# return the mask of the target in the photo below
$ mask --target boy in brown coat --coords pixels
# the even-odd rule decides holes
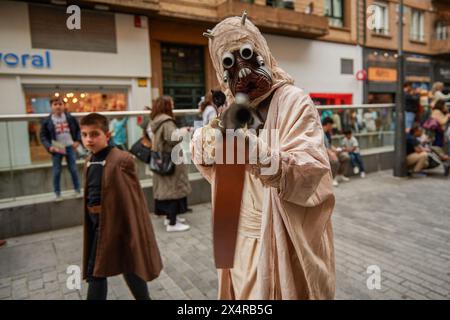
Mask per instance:
[[[92,113],[81,119],[80,123],[82,139],[84,146],[93,153],[87,160],[84,167],[84,202],[85,219],[84,227],[83,277],[89,284],[87,299],[107,299],[107,277],[122,274],[135,299],[146,300],[150,299],[146,282],[152,280],[158,276],[162,268],[162,263],[152,226],[144,195],[139,183],[133,158],[131,154],[109,146],[110,134],[106,117],[96,113]]]

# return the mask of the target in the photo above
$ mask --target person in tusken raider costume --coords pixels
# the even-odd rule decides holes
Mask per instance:
[[[247,131],[247,135],[256,141],[257,147],[268,160],[277,164],[277,170],[273,172],[265,171],[264,160],[253,164],[246,161],[242,197],[240,201],[240,213],[233,267],[219,269],[219,299],[335,299],[335,260],[331,217],[335,202],[329,161],[325,147],[319,114],[309,96],[293,85],[293,79],[277,65],[262,34],[245,14],[241,17],[233,17],[223,20],[205,34],[209,39],[209,51],[222,91],[227,95],[228,105],[232,105],[239,94],[245,94],[248,98],[250,108],[260,123],[259,129],[277,130],[278,142],[277,147],[268,135]],[[227,182],[217,182],[218,164],[213,161],[216,148],[211,130],[215,130],[215,126],[211,123],[195,132],[191,142],[191,149],[194,162],[201,173],[212,185],[213,208],[217,202],[217,194]],[[233,183],[233,177],[229,176],[229,183]]]

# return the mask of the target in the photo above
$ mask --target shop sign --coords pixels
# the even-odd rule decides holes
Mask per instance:
[[[358,71],[357,71],[356,75],[356,79],[360,81],[363,81],[367,79],[367,74],[366,70],[360,70]]]
[[[369,67],[368,70],[368,77],[369,81],[382,82],[396,82],[397,80],[397,70],[395,69],[389,68],[373,67]]]
[[[24,68],[38,68],[40,69],[45,68],[49,69],[51,66],[51,59],[49,51],[45,51],[44,54],[26,54],[28,53],[20,54],[8,52],[6,53],[0,52],[0,69],[5,67],[10,68],[15,68],[19,67]]]
[[[138,86],[141,87],[147,87],[147,79],[145,78],[138,78]]]
[[[439,75],[442,79],[449,80],[450,80],[450,67],[439,67],[438,70]]]

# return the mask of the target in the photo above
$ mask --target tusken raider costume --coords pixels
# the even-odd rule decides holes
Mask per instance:
[[[215,127],[224,126],[223,118],[195,131],[191,145],[194,162],[204,177],[211,183],[213,204],[215,236],[227,237],[236,243],[230,265],[229,252],[224,252],[215,243],[215,254],[219,275],[219,299],[333,299],[335,292],[335,261],[331,217],[335,202],[332,186],[332,178],[329,161],[323,139],[323,133],[318,112],[309,96],[293,85],[293,79],[277,65],[262,34],[244,12],[244,16],[227,18],[203,35],[209,37],[209,51],[221,88],[225,93],[230,107],[239,93],[248,96],[250,106],[262,124],[258,128],[276,132],[278,144],[265,132],[255,134],[250,130],[245,131],[246,137],[256,141],[256,147],[263,159],[255,163],[245,162],[243,171],[236,166],[236,175],[223,176],[223,167],[231,171],[232,165],[215,163],[216,150]],[[238,207],[237,239],[221,232],[217,221],[227,221],[223,217],[229,209],[230,219]],[[275,171],[265,170],[267,161],[277,164]],[[233,192],[234,183],[243,185],[242,192]],[[226,204],[223,200],[224,191],[232,193]],[[239,182],[236,177],[243,177]],[[226,241],[216,239],[221,243]]]

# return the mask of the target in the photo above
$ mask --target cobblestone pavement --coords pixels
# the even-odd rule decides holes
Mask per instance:
[[[333,218],[334,224],[336,256],[337,299],[450,299],[450,181],[439,175],[421,179],[400,179],[392,177],[390,171],[367,175],[366,179],[354,178],[351,182],[340,185],[336,190],[337,203]],[[8,239],[8,244],[0,249],[0,299],[81,299],[86,297],[87,286],[83,281],[81,291],[68,289],[66,285],[67,275],[66,270],[69,265],[79,265],[81,258],[82,232],[81,226],[55,231]],[[149,284],[152,299],[215,299],[217,295],[217,277],[212,258],[210,218],[210,204],[194,205],[194,213],[185,215],[192,227],[190,231],[176,234],[166,234],[161,218],[152,217],[165,267],[160,277]],[[122,277],[118,276],[109,279],[108,299],[132,299]],[[381,270],[381,289],[368,290],[367,280],[370,276],[367,268],[375,265]]]

